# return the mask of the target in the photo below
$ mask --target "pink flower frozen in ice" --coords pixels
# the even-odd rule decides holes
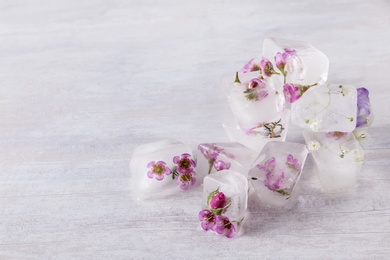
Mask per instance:
[[[334,131],[335,132],[330,132],[326,133],[326,136],[329,137],[333,138],[337,140],[338,140],[347,135],[348,135],[348,132],[344,132]]]
[[[213,230],[219,234],[221,235],[225,235],[226,237],[231,238],[233,237],[236,231],[236,228],[232,222],[230,222],[229,218],[225,216],[216,216],[216,223],[213,227]]]
[[[201,144],[197,146],[199,147],[198,148],[207,160],[212,160],[214,161],[224,149],[224,148],[214,144]]]
[[[248,62],[247,62],[244,66],[240,71],[240,72],[245,73],[256,71],[260,70],[259,62],[260,64],[260,62],[258,58],[253,58]]]
[[[222,192],[218,192],[212,197],[209,203],[209,207],[212,209],[217,209],[224,208],[226,204],[227,200],[225,194]]]
[[[292,84],[284,84],[283,89],[283,91],[286,101],[290,103],[293,103],[301,97],[301,91],[299,86]]]
[[[213,213],[209,210],[205,209],[205,210],[200,211],[198,215],[198,218],[201,222],[201,227],[206,231],[210,229],[213,229],[216,223],[216,217],[214,213]]]
[[[215,161],[214,161],[213,165],[216,170],[219,171],[226,169],[229,169],[231,165],[229,162],[225,162],[221,160],[217,160]]]
[[[274,70],[273,67],[272,63],[267,59],[265,58],[263,58],[260,63],[260,66],[263,77],[264,76],[270,77],[273,74],[280,74]]]
[[[290,59],[295,55],[296,55],[296,51],[294,50],[290,50],[286,48],[283,50],[286,52],[282,53],[278,52],[274,58],[275,58],[275,62],[277,67],[282,73],[285,77],[286,73],[285,70],[285,66],[289,60]]]
[[[259,164],[257,166],[258,169],[264,171],[269,172],[274,170],[276,163],[276,161],[274,157],[272,157],[266,161],[263,165]]]
[[[147,164],[147,168],[150,168],[146,175],[150,178],[156,177],[155,178],[155,179],[161,181],[164,177],[164,175],[168,175],[171,174],[171,170],[167,167],[165,162],[161,161],[156,162],[152,161]]]
[[[290,153],[287,157],[287,163],[286,161],[287,166],[293,169],[294,169],[299,172],[301,167],[299,163],[298,164],[298,160],[294,158]]]
[[[181,189],[186,190],[190,187],[189,186],[193,185],[196,183],[195,172],[190,172],[192,173],[186,173],[182,174],[180,173],[176,178],[176,183],[179,184]]]
[[[175,156],[173,159],[173,161],[176,165],[177,163],[177,170],[178,172],[183,174],[187,173],[191,173],[196,166],[196,165],[195,161],[191,159],[191,155],[187,153],[185,153],[180,156]]]
[[[277,191],[277,190],[281,189],[282,182],[284,181],[285,177],[285,175],[283,171],[279,172],[280,173],[275,173],[275,171],[269,172],[267,172],[265,181],[264,182],[265,186],[269,189],[273,191]]]
[[[258,101],[263,99],[268,96],[268,92],[266,83],[260,79],[258,78],[253,78],[253,79],[246,83],[247,88],[244,92],[246,98],[250,101]]]

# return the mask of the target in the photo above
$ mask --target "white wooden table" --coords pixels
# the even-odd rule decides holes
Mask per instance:
[[[294,4],[289,1],[182,1],[4,1],[0,2],[0,259],[129,259],[148,258],[165,259],[216,258],[257,259],[389,259],[390,251],[390,72],[390,5],[388,1],[301,1]],[[299,184],[299,201],[293,209],[282,214],[262,211],[254,205],[250,206],[250,218],[245,236],[230,240],[200,230],[197,214],[201,206],[201,186],[171,199],[142,202],[134,200],[129,182],[131,175],[128,167],[132,149],[138,145],[167,137],[175,138],[195,148],[198,143],[228,141],[220,124],[228,108],[218,87],[220,78],[231,74],[252,57],[261,55],[262,40],[270,36],[308,41],[328,55],[330,62],[329,82],[364,86],[369,89],[376,118],[365,146],[366,160],[359,178],[359,186],[355,192],[333,196],[322,193],[310,159]],[[288,136],[289,141],[304,142],[296,127]]]

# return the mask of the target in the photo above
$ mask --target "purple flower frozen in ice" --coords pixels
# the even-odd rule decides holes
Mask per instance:
[[[213,229],[216,223],[216,216],[210,211],[206,209],[201,211],[200,211],[198,215],[198,218],[201,222],[201,227],[206,231],[210,229]]]
[[[259,62],[260,63],[258,58],[252,58],[249,62],[245,64],[243,68],[239,72],[246,73],[260,70]]]
[[[329,137],[333,138],[337,140],[338,140],[347,135],[348,135],[348,132],[344,132],[334,131],[335,132],[330,132],[326,133],[326,136]]]
[[[196,165],[195,161],[191,159],[191,155],[187,153],[185,153],[180,156],[175,156],[173,159],[173,161],[176,165],[177,163],[177,170],[178,172],[183,174],[187,173],[191,173]]]
[[[356,127],[368,126],[371,122],[369,121],[369,117],[371,114],[371,108],[369,96],[369,91],[365,88],[357,88],[357,116],[357,122]]]
[[[221,235],[225,235],[226,237],[231,238],[233,237],[236,231],[236,228],[233,223],[231,223],[228,217],[224,216],[216,216],[216,223],[213,227],[213,230],[219,234]]]
[[[278,52],[275,57],[275,61],[277,68],[281,71],[283,75],[286,75],[285,68],[286,63],[287,65],[288,60],[296,54],[296,51],[294,50],[290,50],[286,48],[283,50],[286,52],[282,53]]]
[[[294,169],[299,172],[301,167],[299,163],[298,164],[298,160],[294,158],[290,153],[287,157],[287,163],[286,161],[287,166],[293,169]]]
[[[156,177],[155,178],[155,179],[161,181],[164,177],[164,175],[168,175],[171,174],[171,170],[167,167],[165,162],[161,161],[156,162],[152,161],[147,164],[147,168],[150,168],[146,175],[150,178]]]
[[[281,185],[285,178],[285,175],[283,171],[282,171],[278,174],[274,172],[276,171],[272,171],[267,172],[265,181],[264,182],[265,186],[269,189],[273,191],[277,191],[277,190],[281,189]]]
[[[185,190],[189,188],[189,186],[193,185],[196,183],[195,172],[193,172],[189,173],[179,174],[176,178],[176,183],[179,184],[181,189]]]
[[[276,161],[274,157],[273,157],[269,159],[264,163],[264,165],[259,164],[258,163],[257,168],[260,170],[268,172],[273,171],[275,167],[276,163]]]
[[[219,171],[226,169],[229,169],[231,165],[229,162],[225,162],[221,160],[217,160],[215,161],[214,161],[213,165],[216,170]]]
[[[209,207],[212,209],[217,209],[224,208],[226,204],[227,200],[225,194],[222,192],[218,192],[212,197],[209,203]]]
[[[280,74],[274,70],[273,67],[272,63],[267,59],[265,58],[263,58],[260,63],[260,66],[263,77],[264,76],[270,77],[273,74]]]
[[[301,97],[301,91],[299,86],[292,84],[284,84],[283,89],[283,91],[286,101],[290,103],[293,103]]]

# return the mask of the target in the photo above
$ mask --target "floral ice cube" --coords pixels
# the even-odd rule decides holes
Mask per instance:
[[[251,168],[254,161],[258,153],[236,142],[230,143],[206,143],[198,145],[197,160],[197,166],[196,171],[198,174],[198,180],[200,181],[203,177],[215,172],[224,170],[229,169],[240,173],[247,177],[249,169]]]
[[[330,132],[335,131],[346,132],[350,132],[354,130],[356,126],[357,108],[357,92],[355,87],[349,85],[331,84],[322,84],[324,85],[312,87],[302,97],[292,105],[292,123],[303,128],[316,132]]]
[[[216,173],[209,175],[204,178],[202,203],[204,208],[199,212],[198,216],[201,226],[205,230],[211,230],[217,234],[225,236],[229,238],[242,234],[242,227],[246,214],[248,195],[248,180],[240,173],[229,170],[223,170]]]
[[[312,154],[318,170],[318,175],[320,179],[322,186],[325,191],[344,191],[353,189],[355,187],[357,179],[357,175],[361,168],[364,158],[364,152],[359,143],[356,139],[353,133],[341,132],[315,133],[310,131],[304,131],[303,134],[308,147]]]
[[[142,145],[134,149],[130,165],[131,179],[136,197],[139,199],[158,198],[173,194],[181,190],[185,190],[196,184],[195,170],[196,164],[192,156],[192,152],[191,148],[181,143],[174,140],[162,140],[155,142]]]
[[[275,70],[280,74],[275,74],[271,77],[267,77],[267,84],[272,85],[276,90],[280,90],[283,85],[287,83],[293,84],[299,86],[309,86],[315,84],[321,84],[326,82],[328,73],[329,61],[326,55],[308,43],[300,41],[272,38],[266,38],[263,43],[263,59],[266,59],[274,63]]]
[[[292,194],[301,174],[308,152],[305,145],[297,143],[281,142],[268,142],[256,160],[253,168],[249,172],[249,179],[261,203],[269,207],[283,207],[287,205],[289,199]]]
[[[261,151],[265,145],[267,143],[271,141],[285,141],[287,134],[291,112],[290,110],[286,109],[283,114],[282,117],[275,121],[259,122],[250,128],[246,130],[240,127],[234,117],[230,117],[224,120],[223,126],[230,140],[233,141],[238,142],[251,149],[257,152]]]
[[[274,122],[280,119],[284,111],[284,100],[283,93],[277,91],[266,85],[265,81],[256,77],[259,75],[253,75],[253,73],[249,73],[241,76],[242,83],[235,82],[231,81],[222,83],[231,110],[239,126],[240,127],[248,130],[254,127],[261,122]]]

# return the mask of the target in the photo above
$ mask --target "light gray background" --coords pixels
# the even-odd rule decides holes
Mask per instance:
[[[137,258],[186,259],[190,258],[317,259],[388,259],[390,252],[390,143],[389,139],[390,79],[390,1],[380,1],[111,1],[12,1],[0,0],[0,259],[130,259]],[[364,86],[369,89],[376,120],[372,126],[370,139],[365,145],[366,160],[359,178],[359,186],[355,192],[333,196],[321,193],[318,178],[313,174],[312,159],[308,160],[299,187],[298,202],[293,210],[283,213],[261,211],[255,204],[250,206],[251,218],[245,236],[230,240],[200,230],[197,215],[201,205],[201,187],[168,199],[144,202],[135,201],[129,183],[131,174],[128,167],[132,149],[138,145],[166,137],[173,137],[194,147],[201,142],[228,141],[220,124],[228,108],[218,88],[220,78],[233,73],[252,57],[261,55],[263,38],[270,36],[307,41],[328,55],[330,61],[329,82]],[[287,140],[299,142],[303,140],[298,129],[293,128]]]

